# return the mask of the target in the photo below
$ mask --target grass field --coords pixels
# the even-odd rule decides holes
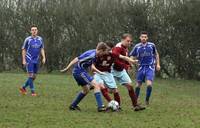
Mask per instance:
[[[83,111],[79,112],[73,112],[68,110],[69,104],[80,89],[72,78],[71,76],[50,74],[40,74],[38,78],[35,82],[36,88],[38,95],[37,97],[31,97],[30,94],[24,96],[20,95],[18,89],[25,80],[26,76],[25,74],[1,73],[0,76],[0,128],[200,128],[200,82],[197,81],[167,80],[156,79],[154,85],[151,105],[144,111],[138,112],[134,112],[131,108],[131,103],[125,88],[119,87],[122,99],[122,105],[123,111],[110,113],[98,113],[96,110],[96,103],[92,92],[79,104]],[[142,91],[142,95],[141,102],[144,102],[145,89],[143,86]]]

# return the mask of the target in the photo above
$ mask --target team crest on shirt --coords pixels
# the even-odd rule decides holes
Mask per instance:
[[[39,44],[34,44],[30,46],[33,48],[40,48],[41,45]]]

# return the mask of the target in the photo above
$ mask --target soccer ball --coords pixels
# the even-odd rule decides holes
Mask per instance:
[[[113,111],[117,111],[119,108],[119,103],[117,101],[113,100],[108,103],[108,108],[112,109]]]

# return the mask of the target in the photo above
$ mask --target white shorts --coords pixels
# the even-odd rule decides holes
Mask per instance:
[[[102,84],[103,84],[107,87],[111,89],[113,89],[117,88],[117,86],[114,78],[112,73],[107,72],[103,72],[106,74],[103,74],[95,73],[94,78],[97,83]]]
[[[124,68],[122,71],[117,71],[113,69],[111,70],[113,71],[111,71],[114,77],[121,85],[129,83],[133,83],[132,82],[128,74]]]

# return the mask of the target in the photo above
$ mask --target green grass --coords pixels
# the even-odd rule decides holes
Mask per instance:
[[[79,112],[73,112],[68,110],[68,106],[81,88],[77,86],[71,76],[50,74],[40,74],[35,82],[36,90],[39,95],[36,97],[31,97],[30,94],[24,96],[20,95],[18,89],[22,83],[24,83],[26,76],[25,74],[1,73],[0,76],[0,128],[200,128],[200,82],[196,81],[178,80],[164,80],[156,79],[154,85],[151,105],[145,111],[135,112],[131,109],[131,104],[126,89],[120,86],[119,88],[122,99],[122,106],[123,110],[122,112],[106,113],[98,113],[96,110],[96,103],[92,92],[79,104],[83,111]],[[142,97],[140,101],[144,103],[145,85],[142,89]]]

